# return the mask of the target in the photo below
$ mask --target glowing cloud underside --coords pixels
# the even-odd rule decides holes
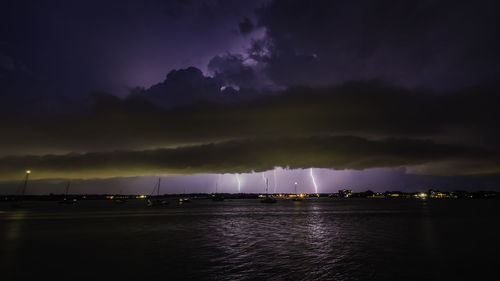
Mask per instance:
[[[318,193],[318,187],[313,174],[313,170],[314,169],[310,168],[310,174],[312,181],[313,184],[315,189],[315,193]]]
[[[236,176],[236,178],[238,185],[238,192],[241,193],[241,182],[238,174],[234,175]]]

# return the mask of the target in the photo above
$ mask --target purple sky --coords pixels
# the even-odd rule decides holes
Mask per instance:
[[[99,180],[72,180],[71,187],[71,192],[81,194],[151,194],[156,188],[159,176],[161,179],[161,193],[180,194],[185,193],[214,193],[217,185],[217,191],[223,193],[238,193],[238,181],[235,177],[239,177],[241,185],[241,193],[265,193],[266,184],[264,177],[268,177],[269,185],[269,193],[294,193],[294,183],[297,182],[297,193],[316,193],[310,174],[310,169],[301,169],[291,170],[278,168],[274,170],[258,173],[228,174],[199,174],[190,176],[170,175],[164,175],[140,177],[103,179]],[[444,191],[463,190],[477,191],[482,190],[495,190],[498,182],[498,176],[487,179],[478,179],[431,176],[413,175],[406,174],[404,170],[379,168],[363,170],[334,170],[313,168],[313,175],[317,184],[319,193],[334,193],[341,189],[349,189],[359,192],[370,190],[377,192],[393,191],[397,190],[415,192],[420,191],[424,192],[430,189],[439,189]],[[30,181],[27,194],[60,194],[65,192],[67,181],[63,180]],[[22,180],[12,183],[0,183],[1,194],[17,194],[22,186]]]

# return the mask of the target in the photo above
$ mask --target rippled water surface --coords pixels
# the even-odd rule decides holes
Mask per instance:
[[[81,201],[75,206],[65,206],[52,202],[40,202],[31,208],[13,209],[6,204],[0,204],[0,270],[3,280],[31,280],[46,277],[68,280],[73,277],[90,278],[173,280],[409,280],[499,279],[489,273],[496,273],[500,254],[500,200],[444,200],[310,199],[299,202],[284,200],[274,204],[263,204],[256,200],[229,200],[218,202],[194,199],[192,203],[180,205],[173,201],[166,207],[148,208],[143,200],[130,201],[125,204],[115,204],[110,201]]]

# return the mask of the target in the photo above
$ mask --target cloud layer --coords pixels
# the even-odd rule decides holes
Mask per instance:
[[[235,104],[220,104],[204,102],[189,106],[168,110],[152,105],[145,96],[133,95],[124,100],[105,94],[96,94],[92,110],[64,120],[41,119],[30,122],[4,120],[1,124],[3,135],[1,139],[0,179],[11,179],[27,168],[37,170],[37,177],[105,177],[141,175],[159,173],[177,173],[242,172],[271,169],[276,166],[297,168],[318,167],[340,169],[360,169],[382,167],[406,167],[410,172],[432,174],[481,174],[498,172],[498,137],[500,133],[496,123],[500,116],[495,109],[498,99],[496,88],[490,85],[448,94],[424,91],[413,91],[391,86],[378,81],[348,83],[341,86],[322,88],[297,88]]]
[[[0,178],[7,180],[14,180],[19,178],[23,170],[28,168],[34,171],[32,175],[33,179],[54,178],[99,178],[164,174],[227,173],[244,173],[270,170],[277,166],[293,168],[303,168],[312,167],[338,169],[364,169],[378,167],[394,168],[399,167],[414,167],[419,173],[455,174],[500,173],[500,166],[494,164],[500,160],[499,155],[479,149],[437,144],[430,141],[421,141],[401,139],[391,139],[371,141],[359,137],[345,136],[331,137],[289,138],[268,138],[234,141],[170,149],[163,149],[140,151],[119,151],[96,153],[59,155],[7,157],[0,160]],[[433,166],[442,166],[440,170],[425,169],[428,162]]]

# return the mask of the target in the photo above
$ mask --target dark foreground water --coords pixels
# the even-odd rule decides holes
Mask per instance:
[[[272,205],[263,204],[256,200],[229,200],[222,202],[195,200],[189,204],[180,205],[173,201],[165,208],[148,208],[143,200],[130,201],[125,204],[116,204],[110,201],[82,201],[76,206],[65,206],[52,202],[41,202],[31,209],[12,209],[6,204],[0,204],[0,280],[41,280],[46,278],[64,280],[74,279],[179,280],[476,280],[500,280],[500,200],[459,200],[311,199],[300,202],[282,201]]]

